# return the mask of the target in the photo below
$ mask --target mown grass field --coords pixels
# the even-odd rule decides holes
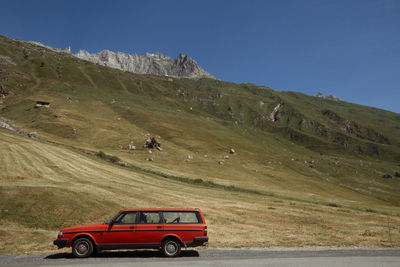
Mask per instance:
[[[209,79],[193,80],[133,74],[106,68],[40,47],[0,36],[0,67],[0,81],[10,92],[0,103],[0,115],[25,132],[38,132],[39,141],[0,128],[0,254],[54,251],[52,241],[60,227],[104,221],[122,208],[151,207],[198,207],[204,211],[210,231],[210,247],[321,246],[400,246],[400,178],[393,174],[400,171],[400,114],[343,102],[333,102],[291,92],[280,92],[269,88],[246,84],[241,85]],[[123,167],[82,151],[102,151],[129,164]],[[154,137],[162,144],[163,152],[142,147],[148,137]],[[284,103],[277,122],[268,119],[277,103]],[[38,100],[51,102],[50,108],[33,108]],[[132,140],[137,150],[126,149]],[[388,235],[388,217],[391,228],[391,244]],[[392,180],[381,178],[385,174],[393,175]],[[232,147],[237,152],[228,154]]]
[[[210,247],[260,247],[285,246],[400,246],[399,216],[390,215],[390,223],[392,227],[392,244],[388,242],[387,216],[379,212],[389,212],[389,210],[366,211],[360,206],[343,207],[335,202],[329,204],[299,200],[290,200],[280,196],[271,196],[227,190],[177,181],[159,176],[129,169],[105,162],[100,159],[67,148],[40,142],[16,135],[6,130],[0,130],[1,189],[0,200],[0,226],[1,254],[56,251],[52,243],[59,228],[76,224],[100,222],[109,218],[121,208],[164,207],[197,207],[203,210],[209,227]]]

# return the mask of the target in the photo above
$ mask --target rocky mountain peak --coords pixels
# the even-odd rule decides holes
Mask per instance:
[[[135,54],[128,54],[120,52],[115,52],[108,50],[104,50],[96,54],[91,54],[84,50],[80,50],[75,56],[81,59],[105,66],[139,74],[149,74],[196,79],[201,78],[210,78],[214,79],[216,78],[200,67],[195,60],[193,60],[190,56],[180,53],[175,60],[167,56],[160,53],[147,53],[143,56]]]

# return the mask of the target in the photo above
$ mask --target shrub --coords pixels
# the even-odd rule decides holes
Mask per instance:
[[[369,236],[370,237],[376,235],[374,233],[369,230],[365,230],[361,235],[362,236]]]
[[[98,157],[106,161],[113,163],[117,163],[121,161],[118,157],[114,156],[108,155],[102,151],[100,151],[95,155]]]

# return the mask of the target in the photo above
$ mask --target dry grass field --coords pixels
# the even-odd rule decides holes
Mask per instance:
[[[203,210],[208,224],[211,247],[260,247],[283,246],[400,246],[400,216],[389,216],[391,228],[392,244],[388,239],[387,216],[376,211],[363,211],[348,207],[337,207],[316,202],[312,203],[300,200],[289,200],[285,197],[271,196],[233,191],[176,181],[147,173],[133,170],[105,162],[97,158],[64,147],[48,144],[20,136],[6,130],[0,130],[0,254],[11,254],[55,251],[52,241],[56,236],[58,228],[76,224],[102,222],[109,218],[121,208],[158,207],[197,207]]]

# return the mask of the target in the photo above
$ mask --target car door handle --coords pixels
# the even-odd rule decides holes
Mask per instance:
[[[131,226],[128,228],[133,229],[134,229],[134,226]]]
[[[161,226],[157,226],[157,229],[161,229],[163,227]]]

